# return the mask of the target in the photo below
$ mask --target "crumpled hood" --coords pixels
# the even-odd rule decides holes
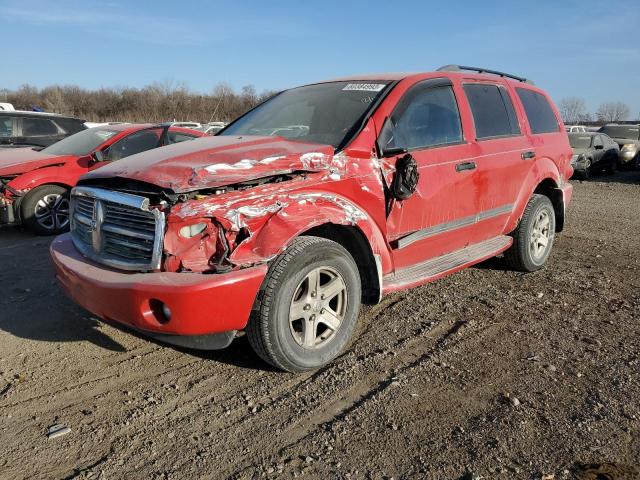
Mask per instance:
[[[27,147],[22,148],[5,148],[0,149],[0,176],[21,174],[32,170],[48,166],[66,163],[77,157],[61,156],[51,155],[36,151]]]
[[[207,188],[213,188],[278,174],[290,173],[296,171],[319,171],[331,168],[334,150],[333,146],[305,143],[287,140],[281,137],[261,136],[217,136],[202,138],[140,153],[95,170],[83,176],[82,180],[119,177],[149,183],[178,192],[184,192]]]

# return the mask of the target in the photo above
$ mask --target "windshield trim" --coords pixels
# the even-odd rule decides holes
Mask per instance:
[[[340,144],[334,148],[334,153],[338,153],[348,147],[351,143],[363,129],[368,121],[380,105],[388,95],[401,80],[392,80],[380,79],[375,81],[386,82],[385,87],[379,94],[375,102],[372,103],[354,123],[352,128],[346,133]],[[215,136],[221,135],[222,136],[227,129],[264,104],[285,92],[296,89],[318,85],[348,82],[361,82],[370,81],[365,79],[350,78],[345,79],[317,82],[294,87],[280,91],[271,96],[232,121],[221,130],[216,133]],[[303,141],[293,138],[288,140],[301,142]]]

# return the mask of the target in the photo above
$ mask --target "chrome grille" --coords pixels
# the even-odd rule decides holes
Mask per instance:
[[[128,270],[156,270],[160,268],[164,227],[164,214],[158,210],[149,208],[149,200],[144,197],[88,187],[76,187],[71,193],[71,230],[74,244],[84,255],[96,261],[112,267]]]

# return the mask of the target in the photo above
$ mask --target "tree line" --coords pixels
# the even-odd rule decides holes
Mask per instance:
[[[32,110],[35,106],[49,112],[53,112],[76,117],[95,122],[119,121],[130,122],[195,121],[201,122],[220,121],[231,121],[275,93],[271,91],[257,92],[253,85],[244,86],[238,93],[226,84],[220,84],[213,88],[209,94],[202,94],[191,91],[184,85],[165,81],[140,88],[103,88],[91,90],[72,85],[55,85],[40,89],[30,85],[24,85],[15,90],[0,89],[0,102],[11,102],[17,110]]]
[[[578,97],[567,97],[560,100],[558,107],[563,120],[567,124],[594,122],[606,123],[623,121],[629,119],[631,111],[628,105],[623,102],[604,102],[599,106],[594,115],[587,110],[586,102],[584,98]]]

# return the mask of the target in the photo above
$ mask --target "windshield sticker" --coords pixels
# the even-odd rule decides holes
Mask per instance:
[[[376,92],[380,92],[387,85],[383,84],[371,84],[349,83],[341,90],[346,91],[359,91]]]

